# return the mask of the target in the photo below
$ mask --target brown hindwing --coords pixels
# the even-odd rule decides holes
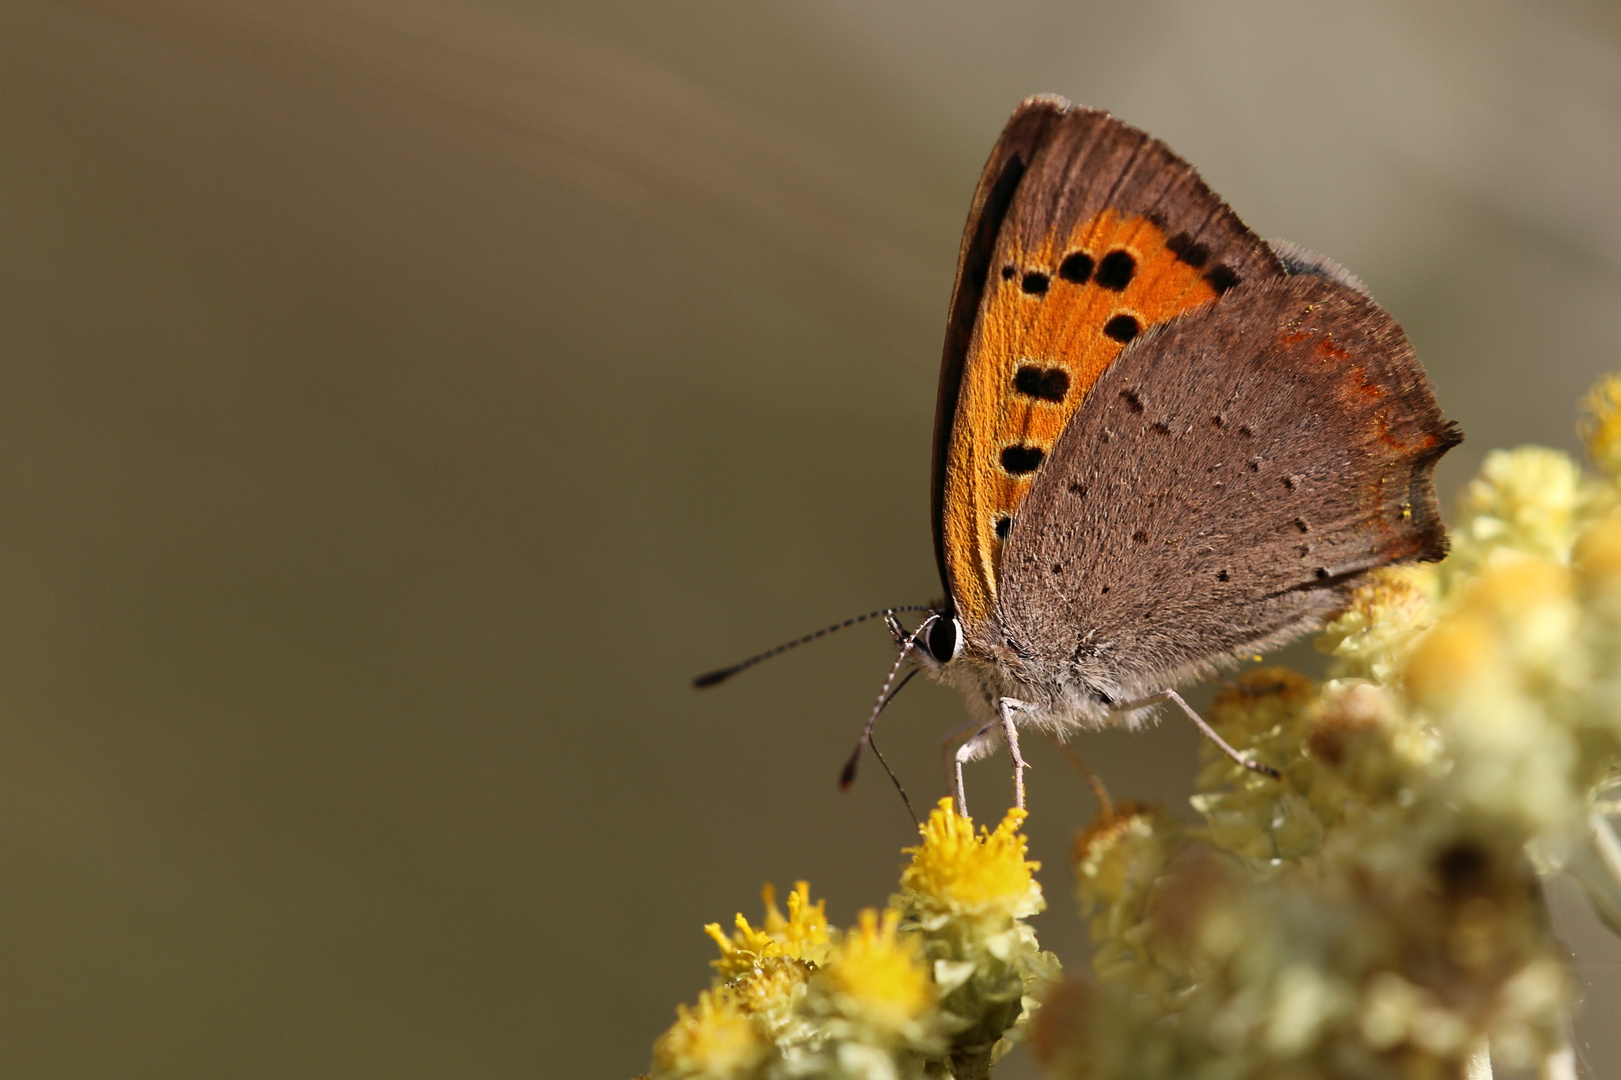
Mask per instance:
[[[1436,460],[1462,437],[1443,417],[1404,333],[1384,310],[1351,287],[1315,275],[1240,285],[1216,305],[1185,314],[1128,349],[1103,375],[1057,444],[1009,539],[1003,569],[1002,630],[1022,653],[1072,664],[1108,685],[1149,693],[1232,656],[1271,646],[1308,627],[1343,600],[1343,586],[1367,570],[1399,561],[1439,559],[1447,547],[1431,479]]]
[[[1283,272],[1275,256],[1200,179],[1195,171],[1161,143],[1100,111],[1074,107],[1056,97],[1037,97],[1022,104],[1005,129],[982,175],[963,240],[942,362],[934,446],[934,513],[937,559],[956,609],[966,622],[978,623],[995,607],[1002,542],[1059,438],[1101,374],[1132,340],[1180,313],[1211,302],[1240,283],[1272,279]]]

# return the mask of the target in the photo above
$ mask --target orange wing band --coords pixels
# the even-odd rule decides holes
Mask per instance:
[[[1122,349],[1148,329],[1219,295],[1198,264],[1170,248],[1164,232],[1145,217],[1122,215],[1110,209],[1077,226],[1067,237],[1049,236],[1038,250],[1024,250],[1010,229],[999,240],[967,358],[953,427],[944,488],[946,559],[954,594],[964,620],[982,620],[994,606],[1002,545],[1016,513],[1057,440],[1089,390]]]

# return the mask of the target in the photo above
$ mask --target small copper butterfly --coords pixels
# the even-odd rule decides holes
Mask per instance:
[[[1317,628],[1367,571],[1397,562],[1438,560],[1448,546],[1433,487],[1433,466],[1462,436],[1441,412],[1403,330],[1346,270],[1288,243],[1263,241],[1165,144],[1103,112],[1044,95],[1024,100],[1007,124],[982,173],[965,228],[947,321],[933,441],[932,510],[935,555],[946,595],[937,605],[880,611],[897,636],[899,655],[863,735],[864,745],[900,671],[913,665],[964,693],[970,718],[951,738],[958,808],[966,812],[961,765],[1005,742],[1014,760],[1016,800],[1023,803],[1022,724],[1056,734],[1119,723],[1136,727],[1158,704],[1172,703],[1230,755],[1261,772],[1271,771],[1228,747],[1178,695],[1177,687]],[[698,680],[708,686],[780,649]],[[905,609],[925,612],[913,631],[895,621]]]

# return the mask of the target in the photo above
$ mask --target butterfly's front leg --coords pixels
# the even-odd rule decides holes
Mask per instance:
[[[969,724],[955,729],[947,735],[943,748],[947,753],[952,770],[957,813],[961,816],[968,817],[963,766],[975,757],[980,738],[997,727],[1001,727],[1014,764],[1015,802],[1017,808],[1024,809],[1024,785],[1023,772],[1029,766],[1022,757],[1013,712],[1029,707],[1027,703],[1009,698],[1000,698],[997,705],[998,718],[982,725]],[[952,751],[951,744],[966,735],[966,739]]]
[[[957,814],[967,817],[966,799],[963,766],[972,756],[970,749],[977,738],[998,721],[993,721],[989,724],[982,724],[976,720],[971,720],[949,731],[942,739],[942,762],[945,770],[947,782],[954,794]]]
[[[1027,703],[1004,697],[999,699],[998,710],[1005,739],[1007,743],[1014,767],[1015,806],[1022,811],[1025,807],[1024,770],[1028,767],[1021,754],[1016,727],[1013,717],[1014,710],[1028,708]]]

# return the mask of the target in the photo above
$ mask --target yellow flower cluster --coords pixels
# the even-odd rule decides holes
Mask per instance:
[[[823,902],[811,903],[808,884],[800,881],[788,898],[788,916],[781,915],[769,885],[764,892],[765,918],[758,928],[740,914],[729,936],[715,923],[704,928],[719,946],[715,984],[693,1008],[680,1007],[676,1024],[654,1045],[653,1080],[773,1080],[811,1076],[843,1080],[899,1080],[922,1076],[966,1078],[982,1074],[1018,1034],[1042,980],[1056,973],[1056,961],[1041,952],[1023,919],[1044,906],[1020,828],[1024,812],[1012,810],[995,831],[975,829],[944,799],[923,827],[889,909],[862,911],[856,927],[842,934],[828,928]]]
[[[906,850],[913,858],[902,874],[901,891],[890,902],[918,933],[934,973],[942,1026],[951,1034],[953,1074],[960,1077],[988,1070],[1024,1033],[1036,1005],[1036,992],[1058,973],[1057,958],[1042,951],[1025,919],[1046,907],[1034,875],[1040,864],[1026,860],[1027,840],[1019,829],[1026,816],[1023,810],[1010,810],[996,829],[975,833],[972,821],[955,813],[951,798],[942,799],[920,831],[922,843]]]

